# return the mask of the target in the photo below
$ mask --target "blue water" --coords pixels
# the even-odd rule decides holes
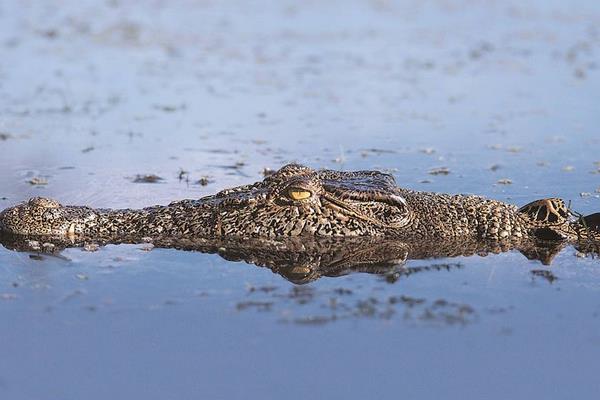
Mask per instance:
[[[215,2],[63,2],[58,7],[42,1],[0,3],[0,209],[39,194],[67,203],[106,207],[139,207],[206,195],[228,187],[262,179],[262,170],[296,160],[314,167],[385,170],[394,174],[399,184],[419,190],[480,194],[521,205],[548,195],[562,197],[583,214],[600,211],[598,104],[600,89],[600,6],[591,0],[574,3],[541,1],[484,3],[436,2]],[[403,276],[393,284],[373,274],[352,274],[296,286],[268,269],[207,254],[120,244],[91,252],[68,248],[58,257],[40,257],[0,248],[0,344],[0,399],[32,399],[361,398],[596,399],[600,389],[597,373],[600,356],[600,266],[598,259],[578,257],[573,247],[563,250],[548,268],[515,252],[452,259],[408,261],[407,268],[452,263],[455,267]],[[158,184],[132,184],[133,176],[152,173],[165,178]],[[530,272],[549,269],[558,279],[550,282]],[[414,306],[396,301],[401,295],[422,301]],[[449,175],[430,175],[430,169],[448,167]],[[33,177],[45,178],[47,185],[30,185]],[[194,182],[208,176],[206,187]]]

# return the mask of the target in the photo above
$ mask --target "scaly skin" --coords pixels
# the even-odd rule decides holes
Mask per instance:
[[[429,241],[453,239],[497,241],[517,241],[537,237],[575,241],[585,237],[600,238],[599,213],[578,221],[571,218],[562,201],[555,199],[540,200],[521,208],[498,201],[470,195],[452,195],[413,191],[397,187],[392,176],[375,171],[342,172],[327,170],[315,170],[299,165],[291,164],[282,168],[274,174],[257,183],[225,190],[217,194],[196,200],[183,200],[164,206],[157,206],[136,210],[113,210],[61,205],[52,199],[35,198],[0,213],[0,230],[11,234],[65,236],[117,242],[123,236],[172,237],[186,238],[207,237],[247,237],[270,238],[303,236],[346,237],[365,236]]]

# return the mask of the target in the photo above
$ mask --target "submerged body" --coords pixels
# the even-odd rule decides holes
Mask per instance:
[[[185,200],[138,210],[113,210],[61,205],[56,201],[44,198],[35,198],[0,213],[0,230],[19,235],[61,235],[102,240],[117,240],[122,236],[225,237],[262,237],[267,238],[309,236],[343,237],[372,236],[416,240],[457,239],[511,241],[531,238],[579,240],[583,237],[598,237],[600,214],[574,219],[560,199],[544,199],[529,204],[521,208],[498,201],[470,195],[453,195],[414,191],[398,187],[391,175],[373,171],[344,172],[327,170],[316,170],[291,163],[260,182],[230,189],[196,200]]]

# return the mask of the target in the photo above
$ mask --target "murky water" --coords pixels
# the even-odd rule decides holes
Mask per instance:
[[[600,7],[595,1],[463,2],[269,2],[74,2],[0,2],[0,209],[36,195],[52,196],[64,203],[109,207],[138,207],[207,195],[220,189],[261,179],[262,171],[294,160],[315,167],[388,170],[400,184],[416,189],[479,194],[519,204],[543,197],[561,196],[583,214],[600,211],[600,139],[598,105],[600,89]],[[9,399],[202,398],[579,398],[596,398],[600,388],[597,377],[600,355],[600,262],[596,259],[578,257],[572,247],[563,250],[549,268],[516,252],[480,257],[409,261],[405,268],[386,275],[359,273],[320,279],[299,287],[268,269],[207,254],[133,245],[111,245],[92,252],[68,248],[58,258],[0,249],[0,343],[0,396]],[[137,174],[163,177],[158,183],[134,183]],[[429,174],[435,168],[448,168],[449,174]]]

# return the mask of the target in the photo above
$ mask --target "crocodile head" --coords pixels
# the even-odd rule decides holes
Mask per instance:
[[[8,233],[26,235],[70,235],[112,239],[116,236],[135,235],[153,236],[157,235],[221,237],[246,236],[260,237],[323,236],[381,236],[409,224],[411,214],[391,175],[373,171],[344,172],[325,170],[315,170],[301,165],[289,164],[257,183],[224,190],[214,195],[196,200],[186,200],[139,210],[100,210],[87,207],[63,206],[54,200],[43,198],[36,198],[3,211],[0,215],[0,230]]]
[[[225,190],[214,196],[218,211],[215,224],[215,233],[222,236],[245,235],[267,237],[308,235],[329,236],[378,236],[405,226],[410,222],[410,212],[391,175],[373,171],[344,172],[327,170],[315,170],[301,165],[291,164],[285,166],[262,181],[251,185]]]

